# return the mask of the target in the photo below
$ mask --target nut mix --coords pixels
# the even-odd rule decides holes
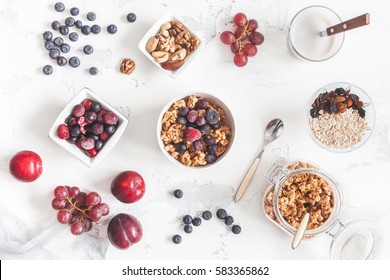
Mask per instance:
[[[361,141],[367,129],[368,125],[365,118],[366,112],[364,108],[364,104],[356,94],[350,93],[350,89],[346,90],[343,88],[336,88],[335,90],[325,92],[320,94],[314,101],[310,110],[310,116],[309,123],[310,129],[316,139],[323,144],[331,148],[339,149],[343,149],[351,147]]]
[[[147,52],[151,54],[158,63],[166,70],[178,70],[185,62],[185,58],[195,52],[201,43],[198,38],[191,34],[189,30],[181,23],[177,21],[170,21],[161,25],[159,32],[148,40],[145,47]]]
[[[213,163],[227,150],[232,133],[230,128],[226,121],[225,111],[221,108],[208,102],[205,98],[202,98],[192,95],[179,100],[172,104],[168,111],[163,115],[162,122],[162,128],[160,136],[166,151],[173,157],[181,163],[188,166],[202,166]]]

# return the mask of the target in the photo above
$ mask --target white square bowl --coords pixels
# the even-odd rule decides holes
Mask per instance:
[[[202,35],[194,31],[186,25],[185,25],[183,20],[170,14],[171,13],[166,13],[158,19],[150,28],[143,37],[139,43],[138,47],[143,54],[154,64],[164,72],[168,75],[173,78],[177,78],[191,63],[202,51],[206,44],[204,39]],[[147,41],[158,33],[162,24],[172,20],[177,21],[183,24],[188,30],[192,36],[196,36],[200,42],[198,49],[189,56],[185,58],[185,63],[178,69],[173,71],[171,70],[166,70],[162,68],[160,64],[156,62],[152,55],[146,51],[146,47]]]
[[[48,136],[52,140],[79,160],[87,166],[92,168],[98,164],[111,150],[116,144],[119,140],[126,128],[128,121],[126,117],[124,116],[107,102],[92,91],[87,88],[83,88],[64,108],[60,113],[50,129]],[[105,143],[102,149],[97,153],[95,157],[89,157],[80,149],[76,145],[69,143],[64,139],[60,139],[57,135],[57,129],[59,125],[65,123],[65,119],[71,114],[74,106],[81,103],[85,99],[90,99],[99,102],[102,106],[102,108],[112,112],[117,116],[118,120],[118,125],[115,132]]]

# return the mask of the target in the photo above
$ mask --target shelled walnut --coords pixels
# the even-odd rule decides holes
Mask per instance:
[[[126,58],[122,61],[120,68],[120,72],[128,75],[132,74],[135,69],[135,65],[136,66],[134,61],[130,59]]]

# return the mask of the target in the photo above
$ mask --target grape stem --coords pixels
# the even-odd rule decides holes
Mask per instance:
[[[239,38],[236,38],[235,40],[239,45],[239,53],[241,53],[244,46],[243,46],[242,42],[242,38],[245,33],[249,36],[250,32],[249,28],[248,30],[249,23],[249,21],[247,24],[243,24],[244,30]]]
[[[82,218],[87,218],[91,220],[91,219],[86,212],[87,211],[91,210],[92,206],[90,206],[86,209],[83,210],[77,207],[76,202],[77,204],[77,201],[73,202],[72,203],[72,198],[68,197],[67,200],[72,206],[72,209],[75,210],[79,211],[81,214],[81,218],[80,220],[84,219]]]

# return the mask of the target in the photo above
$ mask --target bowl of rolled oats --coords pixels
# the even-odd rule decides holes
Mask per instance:
[[[363,145],[370,137],[374,128],[375,122],[375,109],[372,101],[366,92],[359,87],[350,83],[342,82],[335,82],[322,87],[315,92],[310,99],[306,114],[306,122],[310,136],[319,146],[329,151],[336,152],[349,152],[354,150]]]
[[[160,148],[166,157],[176,165],[193,168],[204,168],[216,165],[226,156],[232,147],[234,142],[236,127],[233,116],[226,104],[213,95],[201,92],[193,92],[193,93],[181,95],[175,98],[168,103],[161,112],[158,120],[157,129],[157,137]]]

